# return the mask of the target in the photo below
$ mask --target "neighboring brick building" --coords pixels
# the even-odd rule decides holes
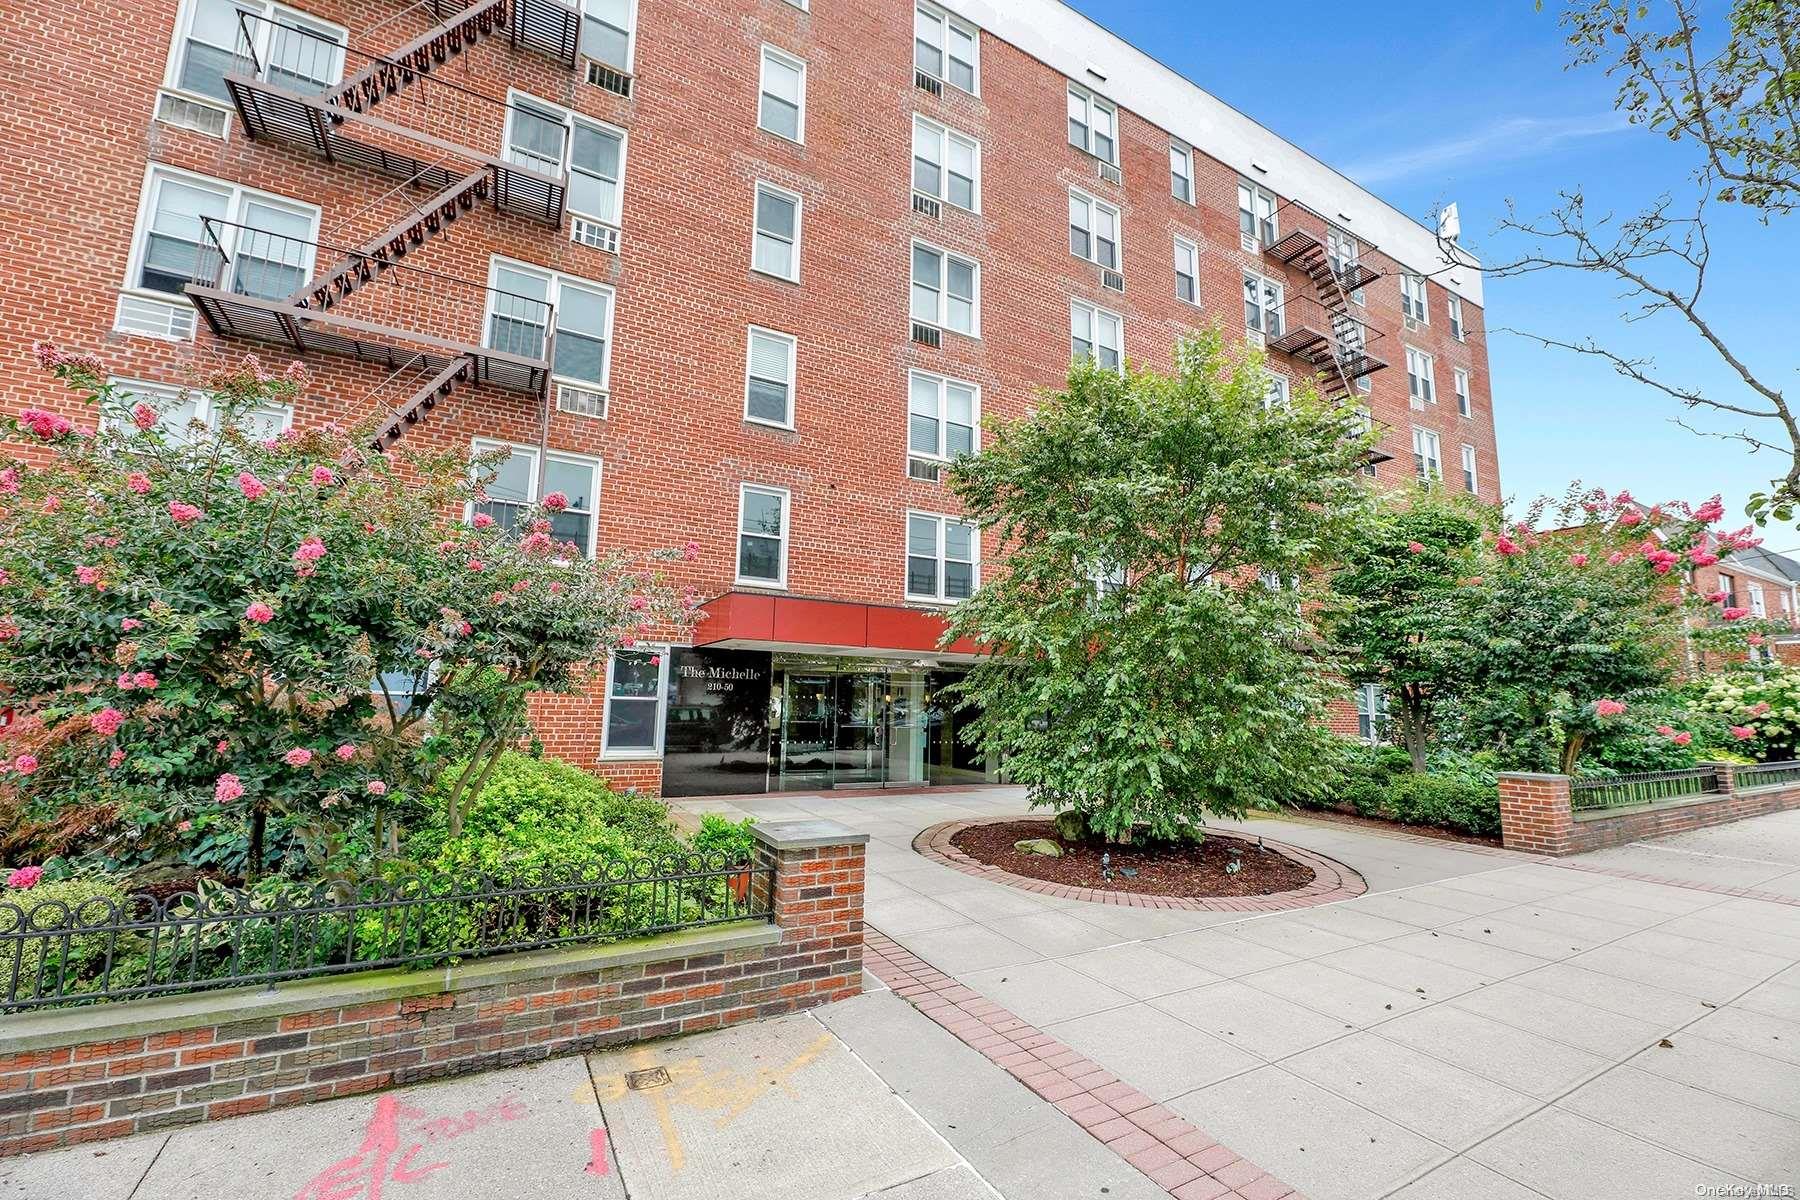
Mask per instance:
[[[1727,608],[1744,608],[1750,617],[1788,623],[1794,632],[1771,635],[1763,646],[1754,649],[1753,657],[1761,660],[1800,664],[1800,562],[1758,546],[1736,552],[1718,564],[1692,567],[1687,584],[1699,596],[1725,596],[1711,611],[1717,612]],[[1700,664],[1695,650],[1689,671],[1697,673],[1704,664],[1716,667],[1721,663]]]
[[[250,349],[305,357],[315,381],[286,422],[353,421],[388,412],[393,433],[428,445],[512,444],[516,455],[493,488],[496,510],[556,488],[575,498],[564,533],[634,550],[698,541],[690,581],[712,598],[692,649],[616,661],[596,694],[542,704],[539,731],[553,752],[638,786],[702,793],[981,777],[934,696],[965,656],[937,651],[938,612],[979,580],[983,549],[936,478],[938,462],[979,443],[979,418],[1013,418],[1082,351],[1167,369],[1177,337],[1208,322],[1267,341],[1280,387],[1313,374],[1387,427],[1380,482],[1429,468],[1491,500],[1499,496],[1480,272],[1445,265],[1432,232],[1054,0],[871,0],[575,0],[426,0],[422,4],[169,0],[125,10],[96,0],[62,0],[22,11],[11,24],[12,93],[0,126],[14,164],[2,207],[10,235],[0,290],[15,333],[0,351],[0,397],[9,407],[62,402],[28,359],[35,336],[101,353],[121,377],[148,388],[178,386],[192,369]]]

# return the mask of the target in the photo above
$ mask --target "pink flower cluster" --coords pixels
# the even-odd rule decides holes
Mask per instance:
[[[698,560],[700,552],[700,546],[697,541],[691,540],[684,545],[682,552],[683,559],[690,562]]]
[[[130,672],[121,673],[116,680],[116,686],[121,690],[155,690],[159,684],[158,676],[147,670],[134,673]]]
[[[356,745],[349,743],[344,743],[335,748],[333,752],[336,758],[345,763],[354,759],[358,751]]]
[[[260,601],[256,601],[249,604],[244,611],[245,619],[258,624],[266,624],[273,620],[274,614],[273,608],[267,603]]]
[[[1739,620],[1749,615],[1750,609],[1743,607],[1726,607],[1719,613],[1722,619],[1729,622]]]
[[[1585,553],[1577,552],[1569,556],[1569,562],[1571,566],[1579,568],[1587,565],[1589,561],[1589,556]]]
[[[202,510],[194,505],[179,501],[171,501],[167,504],[167,510],[171,518],[179,525],[188,525],[200,519],[203,515]]]
[[[542,500],[542,504],[545,509],[552,512],[560,512],[566,510],[569,504],[569,500],[566,494],[560,491],[553,491],[546,494]]]
[[[147,404],[139,403],[132,409],[132,417],[133,423],[139,430],[148,431],[156,426],[158,419],[157,411]]]
[[[1692,511],[1692,519],[1708,524],[1715,523],[1723,518],[1725,510],[1721,496],[1716,495]]]
[[[1656,732],[1677,745],[1686,746],[1692,742],[1692,733],[1685,731],[1676,731],[1672,726],[1666,725],[1656,727]]]
[[[253,501],[257,500],[267,493],[269,487],[249,471],[243,471],[238,474],[236,481],[241,492],[246,499]]]
[[[1734,738],[1740,741],[1745,741],[1753,739],[1756,735],[1756,731],[1752,728],[1747,726],[1730,726],[1729,731]]]
[[[105,367],[96,356],[85,354],[71,354],[62,350],[53,343],[46,340],[39,340],[33,344],[33,354],[43,368],[52,370],[63,366],[82,373],[97,375],[104,373]]]
[[[108,707],[93,714],[90,718],[90,726],[95,733],[103,737],[109,737],[116,733],[125,720],[125,714],[116,708]]]
[[[29,775],[35,772],[40,765],[37,756],[28,753],[17,755],[12,764],[15,771],[21,775]]]
[[[387,794],[388,786],[385,782],[379,779],[372,779],[367,782],[365,789],[370,795],[381,796]]]
[[[282,761],[288,765],[297,768],[309,765],[313,757],[313,752],[309,749],[302,747],[294,747],[283,754]]]
[[[143,495],[149,493],[152,487],[151,481],[147,475],[141,472],[133,472],[128,475],[126,482],[128,489],[139,495]]]
[[[0,494],[16,494],[19,490],[21,478],[19,468],[10,466],[0,470]]]
[[[316,466],[311,473],[311,481],[315,486],[324,487],[331,486],[336,480],[336,476],[330,468],[323,466]]]
[[[474,528],[483,529],[493,526],[496,520],[490,515],[486,513],[476,513],[472,521]]]
[[[245,789],[239,777],[231,773],[223,773],[217,780],[215,784],[214,797],[217,803],[224,804],[242,797],[245,793]]]
[[[6,881],[8,887],[23,890],[35,886],[41,879],[44,873],[42,866],[31,865],[15,869],[10,872]]]
[[[296,575],[303,578],[309,577],[316,573],[316,563],[326,555],[327,551],[324,542],[316,535],[305,539],[293,553]]]
[[[1624,713],[1627,707],[1624,702],[1611,699],[1601,699],[1594,702],[1594,710],[1597,716],[1604,717],[1616,716]]]
[[[19,425],[40,439],[46,441],[51,441],[77,432],[72,423],[60,415],[41,409],[29,408],[22,411],[19,418]]]
[[[100,588],[103,583],[103,573],[101,568],[89,565],[82,565],[76,567],[75,572],[78,582],[85,586]]]

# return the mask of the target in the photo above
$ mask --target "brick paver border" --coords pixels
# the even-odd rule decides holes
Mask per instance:
[[[975,1048],[1179,1200],[1304,1200],[1299,1193],[1084,1056],[937,969],[871,927],[865,927],[864,966],[893,991],[961,1041]]]
[[[980,819],[943,822],[921,831],[913,840],[913,849],[927,859],[963,873],[1041,895],[1121,906],[1176,910],[1250,912],[1280,911],[1337,902],[1363,894],[1367,889],[1366,881],[1355,871],[1341,863],[1304,848],[1259,837],[1259,843],[1314,870],[1314,880],[1299,889],[1259,896],[1223,897],[1175,897],[1076,887],[1018,875],[976,860],[951,844],[955,835],[969,827],[1020,820],[1016,815]],[[1233,833],[1223,835],[1249,840],[1247,835]]]

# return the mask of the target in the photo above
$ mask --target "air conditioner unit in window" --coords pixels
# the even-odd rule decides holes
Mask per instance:
[[[605,64],[589,59],[587,66],[587,79],[588,83],[628,99],[632,93],[633,77]]]
[[[601,391],[560,383],[557,387],[557,408],[559,412],[596,418],[606,418],[608,394]]]
[[[571,240],[576,243],[600,250],[606,253],[617,254],[619,249],[620,233],[619,229],[613,226],[579,217],[573,217],[571,221]]]
[[[156,119],[165,124],[193,130],[215,137],[225,137],[229,118],[226,110],[198,103],[181,96],[165,92],[158,95]]]
[[[915,70],[915,83],[918,88],[927,92],[934,96],[942,97],[943,82],[921,70]]]
[[[935,349],[941,348],[942,340],[942,334],[938,328],[914,321],[911,328],[911,340],[915,343],[927,346]]]
[[[1125,292],[1125,282],[1122,273],[1104,268],[1101,271],[1101,283],[1104,288],[1121,293]]]
[[[934,220],[941,219],[941,203],[936,199],[921,193],[915,192],[912,197],[912,208],[914,212]]]
[[[914,458],[908,458],[908,476],[912,479],[931,482],[940,482],[943,464],[933,460]]]
[[[1104,161],[1098,161],[1097,166],[1097,175],[1102,180],[1115,185],[1122,185],[1122,172],[1119,167]]]
[[[1414,317],[1410,315],[1406,315],[1403,319],[1403,326],[1406,331],[1416,331],[1422,328],[1422,324]]]
[[[123,294],[120,299],[115,318],[115,328],[118,332],[131,333],[174,340],[191,340],[196,334],[197,312],[191,305],[175,303]]]

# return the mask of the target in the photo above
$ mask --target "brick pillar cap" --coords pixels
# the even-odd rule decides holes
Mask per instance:
[[[852,832],[849,828],[835,821],[824,819],[757,822],[752,828],[752,833],[758,841],[774,850],[798,850],[841,845],[862,845],[869,841],[869,834]]]
[[[1555,773],[1511,772],[1500,772],[1497,777],[1503,779],[1548,780],[1560,780],[1567,781],[1571,777]]]

